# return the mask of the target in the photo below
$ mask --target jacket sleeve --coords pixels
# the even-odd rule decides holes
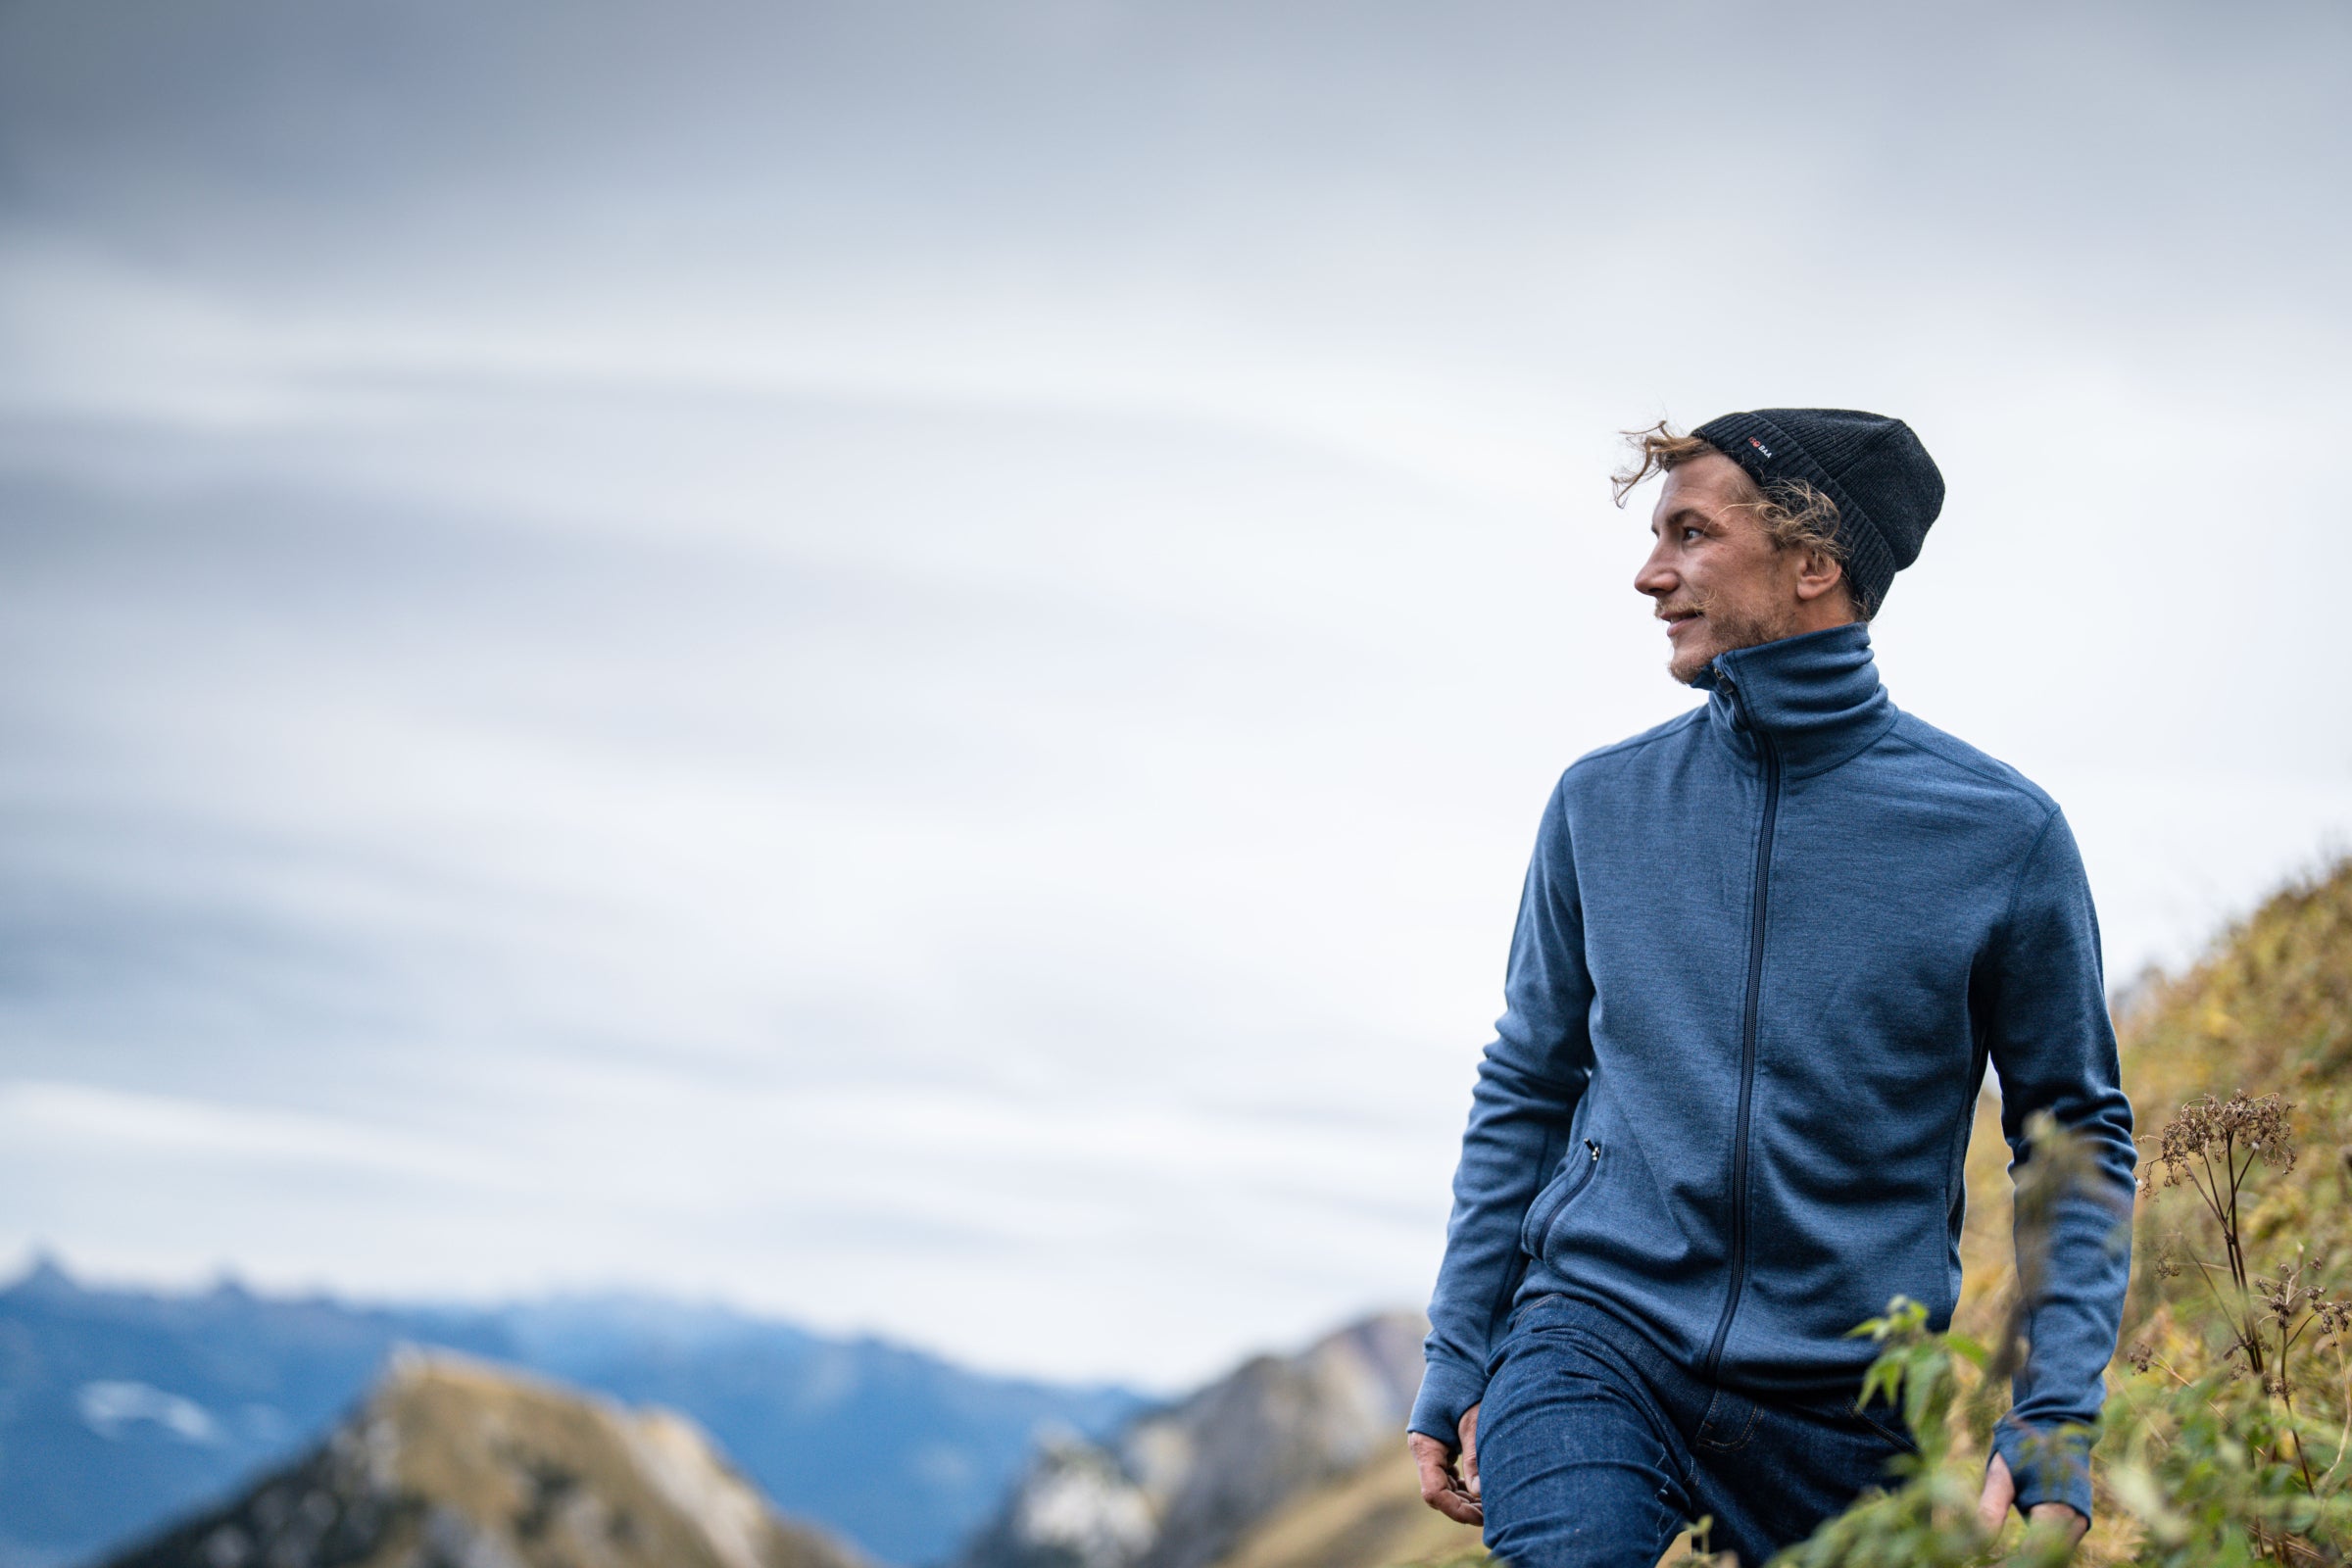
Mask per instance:
[[[2027,1122],[2040,1109],[2083,1140],[2092,1167],[2090,1183],[2060,1198],[2050,1224],[2040,1289],[2026,1317],[2029,1356],[2012,1379],[2013,1406],[1994,1428],[1993,1446],[2017,1480],[2016,1505],[2022,1512],[2043,1501],[2061,1501],[2091,1517],[2087,1434],[2060,1435],[2063,1425],[2093,1426],[2104,1400],[2104,1371],[2114,1352],[2130,1272],[2130,1223],[2136,1159],[2131,1103],[2121,1088],[2116,1042],[2105,1000],[2096,913],[2075,841],[2064,816],[2053,807],[2021,868],[2007,915],[1987,954],[1985,1027],[1989,1057],[1999,1076],[2003,1134],[2012,1151],[2011,1178],[2018,1180],[2031,1156]],[[2020,1233],[2019,1249],[2034,1243]]]
[[[1425,1375],[1408,1427],[1454,1446],[1462,1414],[1483,1397],[1489,1354],[1526,1266],[1519,1236],[1526,1211],[1567,1140],[1570,1120],[1593,1070],[1588,1017],[1593,991],[1584,958],[1582,917],[1565,808],[1565,778],[1545,808],[1519,906],[1505,979],[1505,1009],[1480,1065],[1457,1171],[1445,1251],[1429,1312]]]

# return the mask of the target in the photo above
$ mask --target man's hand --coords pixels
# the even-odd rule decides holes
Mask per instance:
[[[1458,1426],[1460,1448],[1448,1447],[1438,1440],[1417,1432],[1408,1434],[1408,1446],[1418,1465],[1423,1501],[1448,1518],[1465,1525],[1484,1525],[1477,1465],[1476,1430],[1479,1407],[1473,1404],[1463,1415]]]
[[[2004,1457],[1996,1453],[1988,1466],[1980,1502],[1980,1522],[1988,1534],[1998,1534],[2012,1506],[2016,1493],[2015,1481]],[[2067,1532],[2070,1545],[2080,1542],[2088,1527],[2088,1520],[2064,1502],[2049,1501],[2034,1505],[2028,1516],[2030,1529],[2046,1521],[2058,1521]],[[1427,1486],[1425,1469],[1424,1494],[1426,1498]]]

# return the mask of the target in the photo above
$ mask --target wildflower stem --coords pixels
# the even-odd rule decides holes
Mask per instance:
[[[2278,1325],[2279,1348],[2277,1373],[2278,1394],[2287,1419],[2288,1436],[2294,1445],[2299,1468],[2306,1485],[2307,1494],[2316,1496],[2317,1489],[2311,1471],[2304,1442],[2294,1423],[2290,1384],[2288,1380],[2288,1350],[2292,1342],[2285,1319],[2281,1318]]]
[[[2225,1135],[2223,1167],[2229,1172],[2228,1213],[2225,1229],[2225,1242],[2234,1281],[2242,1293],[2249,1288],[2239,1230],[2239,1197],[2243,1174],[2236,1161],[2233,1130]]]

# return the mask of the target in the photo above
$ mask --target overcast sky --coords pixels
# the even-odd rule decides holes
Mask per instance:
[[[2352,570],[2341,458],[2352,416],[2343,5],[2191,6],[955,5],[12,0],[0,5],[0,1261],[45,1244],[100,1276],[450,1297],[627,1284],[907,1338],[988,1366],[1177,1384],[1366,1308],[1424,1299],[1536,814],[1566,762],[1690,704],[1632,582],[1647,510],[1608,505],[1615,430],[1772,404],[1858,406],[1907,417],[1945,469],[1947,509],[1872,633],[1894,701],[2025,769],[2064,804],[2090,863],[2112,980],[2181,960],[2276,883],[2352,846],[2352,725],[2330,599]]]

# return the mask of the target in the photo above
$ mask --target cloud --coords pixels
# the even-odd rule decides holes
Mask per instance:
[[[0,1085],[0,1121],[20,1148],[47,1147],[77,1158],[127,1159],[188,1167],[222,1161],[275,1167],[282,1177],[294,1178],[321,1167],[344,1168],[445,1185],[471,1184],[497,1179],[497,1166],[475,1151],[438,1147],[355,1121],[100,1089],[82,1085],[21,1081]]]

